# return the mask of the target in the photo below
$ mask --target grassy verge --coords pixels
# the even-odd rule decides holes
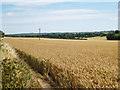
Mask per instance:
[[[41,88],[41,87],[37,81],[35,80],[34,79],[31,73],[29,67],[28,69],[27,65],[24,64],[23,61],[18,58],[14,50],[6,44],[2,44],[2,88],[30,88],[37,87]]]

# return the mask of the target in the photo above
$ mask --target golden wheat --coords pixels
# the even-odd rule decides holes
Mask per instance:
[[[63,82],[70,83],[72,82],[71,88],[72,87],[76,87],[103,88],[117,88],[118,86],[118,79],[119,81],[118,74],[118,42],[114,41],[111,42],[106,40],[105,42],[104,40],[98,41],[87,41],[81,40],[83,41],[76,40],[78,41],[73,40],[69,40],[45,39],[37,40],[39,39],[29,38],[5,38],[4,41],[12,46],[29,54],[37,58],[43,58],[43,60],[45,63],[49,63],[48,62],[52,64],[49,72],[51,72],[55,80],[59,78],[60,78],[58,82]],[[55,72],[55,68],[59,68],[61,70],[56,70]],[[65,86],[65,83],[62,85],[62,83],[61,84],[60,86],[64,86]],[[61,78],[63,74],[63,76],[64,76],[62,80]],[[66,81],[67,79],[68,81],[68,82]],[[45,64],[48,65],[50,64]],[[57,75],[60,74],[61,74],[61,75]],[[67,83],[66,85],[67,88]]]

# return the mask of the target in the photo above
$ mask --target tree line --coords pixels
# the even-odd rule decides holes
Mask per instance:
[[[87,40],[87,38],[92,37],[100,36],[101,37],[106,36],[107,38],[107,40],[120,40],[120,31],[118,30],[114,31],[108,31],[94,32],[87,32],[73,33],[41,33],[39,36],[39,33],[32,33],[18,34],[13,34],[5,35],[5,37],[36,37],[45,38],[49,38],[64,39],[70,39],[83,40]]]
[[[41,32],[40,36],[38,33],[34,34],[18,34],[4,35],[7,37],[35,37],[48,38],[52,38],[65,39],[75,39],[86,40],[86,38],[91,37],[102,36],[100,37],[107,36],[107,33],[103,32],[86,32],[84,33],[46,33],[42,34]]]
[[[107,40],[120,40],[120,31],[118,30],[114,31],[116,32],[112,32],[107,35]]]

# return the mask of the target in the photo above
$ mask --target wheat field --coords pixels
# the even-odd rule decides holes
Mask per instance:
[[[71,87],[76,88],[80,87],[91,88],[118,88],[118,79],[119,81],[118,74],[118,43],[117,41],[97,40],[77,40],[49,39],[43,39],[39,40],[36,38],[4,38],[4,42],[8,43],[9,45],[22,51],[25,53],[30,55],[36,58],[39,58],[38,61],[40,60],[44,61],[49,69],[47,69],[48,73],[47,71],[48,76],[52,77],[52,80],[56,83],[58,83],[60,87]],[[37,67],[37,65],[35,65],[33,66]],[[56,68],[58,69],[56,72]],[[47,63],[49,62],[50,64]]]

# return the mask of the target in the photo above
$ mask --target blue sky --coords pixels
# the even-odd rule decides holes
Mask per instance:
[[[2,3],[2,28],[0,25],[0,27],[6,34],[15,33],[27,33],[38,32],[39,27],[41,28],[42,32],[42,33],[47,32],[47,33],[54,32],[82,32],[101,31],[114,30],[118,28],[118,22],[117,24],[118,18],[118,3],[116,2],[53,2],[45,3],[47,2],[27,3],[16,3],[10,2],[12,3]]]

